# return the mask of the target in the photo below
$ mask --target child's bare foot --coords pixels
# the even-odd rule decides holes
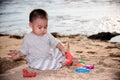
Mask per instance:
[[[60,62],[60,63],[62,66],[63,67],[67,66],[66,65],[66,63]]]

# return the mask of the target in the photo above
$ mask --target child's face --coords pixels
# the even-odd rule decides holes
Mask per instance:
[[[47,33],[48,20],[44,19],[36,18],[38,19],[36,19],[29,23],[30,27],[32,28],[32,32],[37,35],[40,36],[41,36]]]

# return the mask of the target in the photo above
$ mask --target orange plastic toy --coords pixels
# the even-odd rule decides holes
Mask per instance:
[[[73,57],[72,56],[69,52],[65,52],[66,58],[67,58],[66,63],[67,66],[70,66],[71,65],[73,61]]]
[[[75,66],[78,67],[83,67],[84,65],[85,64],[76,63]]]
[[[35,72],[31,72],[33,73],[28,72],[28,70],[27,69],[23,69],[23,77],[26,78],[36,77],[37,73]]]

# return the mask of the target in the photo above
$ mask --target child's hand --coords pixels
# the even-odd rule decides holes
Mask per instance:
[[[8,56],[9,54],[11,56],[13,60],[15,60],[19,58],[19,53],[18,55],[16,50],[9,50]]]
[[[66,52],[69,52],[69,49],[65,49],[61,51],[64,56],[66,55]]]
[[[61,51],[63,56],[65,56],[65,52],[63,51]]]
[[[69,52],[69,46],[67,49],[60,43],[58,43],[57,46],[57,48],[61,51],[64,56],[65,56],[65,52]]]

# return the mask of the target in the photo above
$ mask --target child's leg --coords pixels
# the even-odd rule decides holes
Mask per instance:
[[[59,49],[55,48],[57,49],[54,49],[53,54],[54,52],[54,58],[59,62],[65,62],[66,61],[66,57],[62,55],[62,53]]]
[[[66,61],[66,57],[62,55],[62,52],[58,49],[57,48],[53,50],[54,57],[58,63],[60,63],[62,67],[66,65],[65,63]]]

